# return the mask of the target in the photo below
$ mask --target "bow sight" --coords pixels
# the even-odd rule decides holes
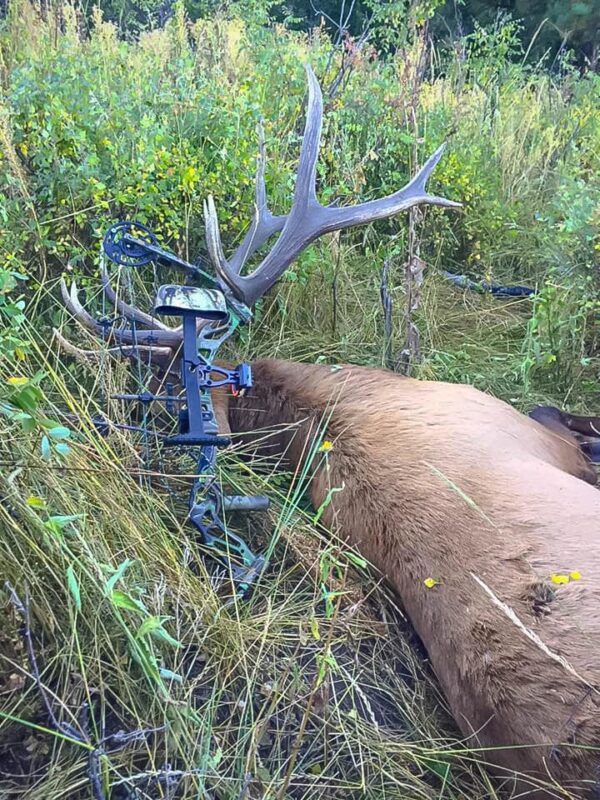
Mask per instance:
[[[189,448],[196,462],[196,473],[189,500],[189,519],[199,532],[202,543],[211,549],[215,557],[230,568],[232,577],[238,587],[238,596],[244,596],[265,567],[265,558],[254,554],[242,539],[227,529],[223,513],[234,511],[264,511],[270,506],[267,496],[225,496],[214,476],[218,449],[231,443],[229,438],[219,434],[210,391],[219,386],[231,386],[234,392],[244,392],[252,387],[251,365],[243,363],[232,369],[216,366],[214,360],[217,350],[239,326],[251,319],[251,311],[211,276],[198,267],[159,247],[156,237],[147,227],[136,222],[119,222],[109,229],[103,243],[104,254],[116,265],[129,268],[139,268],[152,263],[181,270],[194,277],[205,286],[161,285],[155,298],[154,313],[159,316],[177,316],[182,320],[183,342],[179,370],[182,393],[175,397],[172,384],[167,385],[165,394],[114,394],[115,399],[134,400],[143,404],[164,403],[169,411],[179,404],[178,434],[161,438],[165,447]]]

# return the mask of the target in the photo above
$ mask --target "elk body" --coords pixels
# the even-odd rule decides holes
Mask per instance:
[[[557,780],[578,796],[593,790],[600,775],[600,492],[580,478],[589,478],[589,464],[574,442],[544,428],[500,401],[469,386],[411,380],[382,370],[348,366],[340,369],[275,361],[254,363],[256,387],[245,399],[220,398],[221,412],[234,432],[269,430],[276,432],[261,439],[263,450],[297,467],[310,449],[306,440],[326,421],[325,437],[334,443],[327,456],[316,454],[310,490],[315,509],[332,497],[321,519],[367,558],[388,578],[425,646],[456,721],[471,746],[491,747],[484,760],[544,781]],[[578,571],[582,579],[556,585],[550,576]],[[430,576],[440,583],[429,590],[424,582]],[[344,488],[330,495],[330,487]]]
[[[297,468],[312,450],[307,443],[323,424],[334,448],[312,462],[311,495],[316,508],[331,496],[322,519],[382,572],[398,594],[427,651],[455,719],[471,747],[487,747],[484,757],[500,776],[505,768],[522,774],[519,790],[530,791],[531,779],[546,784],[536,796],[564,796],[556,781],[576,796],[598,794],[600,759],[600,492],[590,484],[596,477],[566,418],[546,411],[531,420],[500,401],[469,386],[411,380],[382,370],[346,366],[341,369],[268,360],[253,364],[255,386],[247,397],[235,399],[222,390],[215,392],[215,408],[221,429],[239,433],[271,429],[272,435],[256,444]],[[262,139],[257,171],[255,217],[245,239],[229,260],[223,254],[214,204],[205,208],[208,249],[223,289],[249,305],[265,293],[308,244],[324,233],[387,217],[420,203],[451,207],[458,204],[426,193],[426,182],[441,155],[441,148],[407,186],[389,197],[343,208],[322,207],[316,199],[315,180],[322,112],[321,92],[310,68],[308,112],[292,210],[285,216],[272,216],[267,206],[264,179],[265,160]],[[125,331],[113,330],[117,353],[154,355],[161,370],[168,370],[181,345],[181,331],[170,329],[111,295],[121,314],[150,329],[133,336]],[[76,287],[62,289],[69,310],[86,327],[99,331],[98,325],[80,305]],[[272,234],[281,232],[275,246],[251,274],[241,275],[245,262]],[[557,584],[551,577],[572,573],[578,578]],[[427,577],[439,581],[432,589],[425,585]],[[103,274],[104,288],[110,299],[112,290]]]

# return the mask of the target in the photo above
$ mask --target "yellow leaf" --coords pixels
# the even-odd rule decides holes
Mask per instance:
[[[319,641],[321,637],[320,632],[319,625],[317,619],[312,615],[310,621],[311,632],[315,641]]]
[[[552,574],[551,577],[551,581],[555,584],[559,585],[563,584],[567,584],[569,581],[569,576],[562,574]]]
[[[580,572],[576,570],[570,572],[570,577],[571,579],[576,581],[581,580],[582,576]]]
[[[45,503],[44,499],[38,496],[34,496],[32,495],[27,498],[25,502],[29,506],[33,508],[45,508]]]
[[[13,386],[23,386],[27,384],[30,379],[23,377],[14,376],[7,379],[7,383]]]
[[[424,580],[424,582],[425,586],[429,589],[430,589],[439,584],[439,580],[429,577]]]

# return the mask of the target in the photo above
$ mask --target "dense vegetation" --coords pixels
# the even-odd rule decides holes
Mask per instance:
[[[84,368],[57,354],[50,330],[69,324],[56,291],[62,273],[77,274],[94,308],[100,239],[111,221],[135,217],[157,231],[164,245],[191,259],[204,255],[202,201],[214,194],[228,247],[234,246],[250,220],[258,118],[264,116],[268,155],[267,184],[274,212],[289,208],[306,95],[302,62],[309,58],[329,96],[318,179],[322,200],[347,203],[391,192],[443,141],[450,143],[433,181],[435,191],[465,204],[460,214],[428,210],[423,218],[399,219],[322,240],[307,251],[263,304],[234,355],[270,355],[312,361],[401,364],[404,345],[405,265],[409,248],[426,264],[419,306],[412,314],[422,341],[409,366],[420,378],[470,382],[525,409],[542,400],[582,412],[598,406],[599,376],[600,76],[560,61],[552,73],[528,63],[517,23],[478,28],[448,47],[431,47],[421,28],[405,26],[402,43],[381,59],[370,47],[334,46],[324,27],[308,33],[266,24],[254,6],[190,23],[181,5],[165,26],[124,40],[97,9],[85,16],[70,4],[39,12],[23,0],[16,0],[0,27],[0,362],[3,418],[0,574],[23,596],[29,591],[39,662],[58,716],[78,729],[77,708],[90,704],[90,741],[122,728],[161,730],[98,760],[106,797],[329,798],[485,797],[493,792],[478,764],[485,756],[457,743],[418,645],[359,557],[324,534],[298,488],[288,492],[286,478],[230,454],[223,467],[223,480],[275,497],[271,519],[247,532],[254,543],[273,550],[273,566],[249,605],[222,609],[201,561],[188,566],[195,546],[177,501],[144,471],[139,448],[126,432],[101,439],[84,421],[113,388],[128,385],[127,367],[106,363],[104,370]],[[0,632],[0,788],[38,800],[89,796],[90,748],[53,729],[31,682],[17,614],[7,592]],[[538,287],[536,298],[503,300],[457,289],[443,277],[443,270]],[[394,327],[391,342],[385,336],[378,287],[387,261]],[[179,788],[169,793],[163,765],[169,762]],[[67,412],[84,420],[82,432]]]
[[[387,48],[394,47],[406,32],[406,20],[414,11],[422,20],[432,18],[431,31],[438,41],[453,43],[456,39],[481,27],[501,25],[509,18],[519,21],[523,29],[523,41],[527,44],[526,61],[533,63],[543,61],[553,69],[567,50],[579,65],[597,69],[600,57],[600,7],[592,0],[456,0],[353,0],[349,2],[302,0],[183,0],[186,12],[192,20],[224,13],[250,18],[272,19],[306,31],[321,23],[334,36],[347,32],[356,38],[368,34],[370,39]],[[94,5],[99,5],[107,19],[115,23],[123,34],[130,35],[166,21],[174,12],[175,0],[102,0],[97,4],[82,2],[82,8],[89,20]]]

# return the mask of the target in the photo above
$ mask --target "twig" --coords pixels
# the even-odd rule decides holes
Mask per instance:
[[[383,364],[388,368],[392,368],[393,364],[392,351],[393,315],[393,303],[392,298],[389,292],[389,258],[385,258],[382,271],[380,287],[380,296],[384,317],[384,331]]]
[[[144,741],[151,735],[158,732],[163,732],[166,728],[166,724],[157,728],[139,729],[127,732],[121,730],[113,734],[103,737],[97,747],[89,753],[88,762],[88,775],[92,788],[94,800],[106,800],[104,792],[102,788],[100,762],[103,757],[107,757],[109,753],[117,751],[122,749],[132,742]],[[168,764],[164,774],[168,786],[170,769]]]
[[[244,777],[244,779],[239,796],[238,795],[238,800],[246,800],[250,786],[253,780],[253,776],[251,772],[247,772]]]
[[[413,365],[421,361],[420,333],[414,321],[414,313],[420,306],[420,290],[425,264],[420,257],[420,238],[418,234],[418,227],[423,218],[423,211],[415,205],[409,212],[408,251],[404,277],[406,300],[404,316],[405,328],[405,344],[398,360],[397,369],[406,375],[410,375]],[[419,128],[417,120],[419,96],[425,75],[427,48],[427,24],[422,31],[417,63],[413,67],[411,96],[407,122],[412,135],[413,144],[412,151],[413,170],[417,170],[418,156],[418,138]]]
[[[333,240],[335,243],[335,260],[331,287],[332,295],[332,334],[335,335],[337,331],[338,309],[338,279],[341,256],[340,239],[339,231]]]
[[[475,574],[471,572],[470,574],[473,579],[486,593],[490,598],[495,606],[503,612],[525,636],[549,658],[563,667],[567,672],[578,680],[596,695],[600,695],[600,691],[597,686],[592,684],[576,670],[566,658],[550,649],[534,630],[527,627],[517,615],[513,608],[499,598],[487,584]]]

